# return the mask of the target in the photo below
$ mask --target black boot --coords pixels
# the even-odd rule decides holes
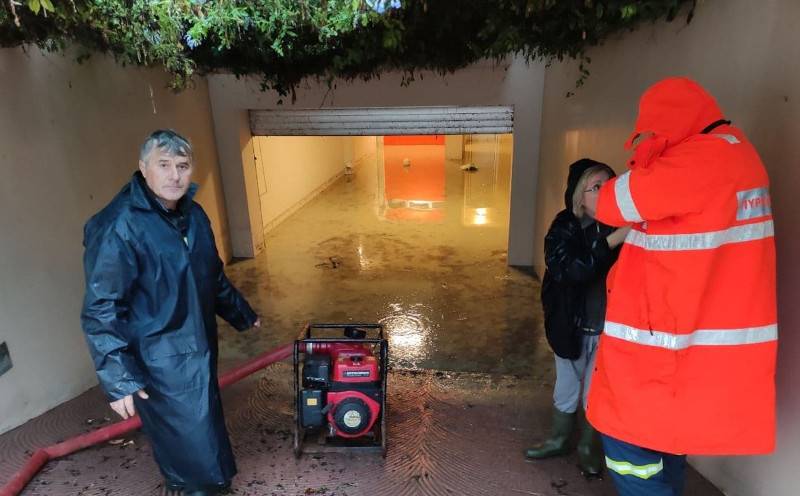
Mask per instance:
[[[163,488],[161,492],[161,496],[181,496],[183,489],[183,485],[178,483],[172,482],[165,479]]]
[[[229,483],[213,486],[208,486],[204,488],[199,490],[189,491],[185,491],[182,496],[218,496],[223,495],[230,494],[230,481]]]
[[[528,459],[540,459],[563,455],[569,453],[569,439],[573,431],[575,422],[575,414],[562,412],[555,408],[553,410],[553,417],[550,437],[539,445],[525,451],[525,457]]]
[[[228,494],[230,493],[230,482],[227,483],[213,486],[208,486],[196,489],[186,489],[179,485],[167,483],[165,487],[165,496],[216,496]]]
[[[581,431],[577,451],[579,459],[579,467],[585,477],[590,478],[598,477],[602,474],[602,470],[604,459],[602,447],[599,437],[596,431],[587,420],[584,412],[581,416]]]

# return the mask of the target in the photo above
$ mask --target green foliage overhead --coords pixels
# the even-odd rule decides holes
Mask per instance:
[[[61,50],[70,45],[78,46],[81,59],[95,52],[111,52],[121,63],[163,66],[172,76],[175,89],[184,88],[194,75],[215,71],[261,75],[264,89],[274,89],[283,94],[291,91],[304,77],[313,76],[327,80],[377,77],[383,70],[394,69],[405,72],[407,83],[422,69],[448,73],[484,58],[498,59],[513,53],[549,61],[571,58],[581,59],[581,83],[588,74],[586,51],[617,33],[634,29],[638,24],[684,15],[689,22],[697,0],[275,0],[0,0],[0,46],[8,47],[31,43],[48,50]]]

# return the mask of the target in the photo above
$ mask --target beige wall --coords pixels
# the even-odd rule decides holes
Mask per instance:
[[[308,201],[343,174],[344,169],[346,141],[352,149],[351,138],[329,137],[266,137],[258,136],[253,138],[253,147],[255,151],[262,224],[266,233],[297,208]]]
[[[575,63],[553,65],[546,74],[536,233],[536,266],[541,271],[543,236],[552,217],[561,207],[567,164],[585,156],[610,163],[620,171],[627,155],[621,146],[633,126],[639,96],[646,87],[664,76],[683,75],[696,79],[716,96],[728,118],[744,129],[761,154],[771,177],[778,253],[779,318],[781,330],[778,364],[778,449],[776,455],[760,457],[693,458],[692,463],[731,496],[787,496],[797,494],[796,470],[800,463],[800,392],[795,380],[800,376],[800,312],[796,303],[800,297],[800,266],[793,261],[800,249],[800,210],[792,201],[800,186],[800,65],[798,61],[800,3],[795,0],[709,0],[698,4],[697,15],[689,26],[680,21],[648,27],[592,51],[591,75],[586,85],[568,99],[563,96],[573,89],[578,73]]]
[[[443,77],[429,72],[406,87],[401,85],[402,74],[388,73],[373,81],[337,82],[336,88],[330,92],[326,84],[312,81],[305,82],[297,88],[297,100],[293,105],[286,97],[282,105],[278,103],[279,97],[273,93],[260,91],[260,81],[255,78],[237,78],[231,75],[213,75],[208,78],[218,147],[229,216],[234,256],[253,256],[263,248],[263,234],[250,226],[262,226],[262,221],[254,218],[258,210],[258,193],[252,189],[256,183],[255,167],[245,148],[249,131],[247,113],[248,109],[305,109],[361,107],[509,105],[514,106],[514,139],[512,189],[508,261],[513,265],[531,265],[533,261],[535,197],[539,151],[539,128],[541,121],[542,89],[545,69],[542,63],[526,64],[522,59],[513,59],[498,66],[486,61]]]
[[[0,377],[0,433],[9,429],[82,392],[97,383],[78,320],[83,294],[82,252],[82,227],[86,220],[108,202],[136,170],[138,147],[145,136],[155,128],[171,127],[185,134],[196,147],[197,181],[202,185],[197,198],[208,211],[224,258],[229,256],[224,207],[206,83],[199,81],[196,88],[177,95],[166,89],[167,78],[159,71],[120,68],[107,58],[97,56],[82,65],[74,64],[74,56],[42,55],[37,49],[0,49],[0,233],[0,342],[7,341],[15,367]]]
[[[373,165],[376,158],[378,140],[382,140],[382,137],[370,136],[353,136],[349,137],[340,137],[343,141],[344,157],[344,163],[349,165],[355,169],[361,167],[365,162],[370,161]]]
[[[258,136],[252,138],[252,146],[255,157],[255,167],[258,185],[261,221],[265,235],[293,213],[327,188],[344,173],[345,164],[350,164],[355,170],[368,162],[375,163],[377,147],[376,137],[359,136],[355,137],[326,137]]]
[[[366,164],[375,164],[378,143],[377,140],[381,139],[380,137],[370,136],[360,136],[349,138],[349,143],[351,143],[353,149],[352,164],[355,169],[363,166]]]

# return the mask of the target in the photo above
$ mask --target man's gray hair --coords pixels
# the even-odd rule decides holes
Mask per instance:
[[[150,134],[145,140],[140,149],[139,159],[146,163],[147,158],[154,148],[162,149],[169,154],[192,158],[192,147],[188,140],[174,131],[168,129],[166,130],[157,130]]]

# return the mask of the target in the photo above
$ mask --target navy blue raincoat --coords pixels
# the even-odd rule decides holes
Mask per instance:
[[[175,211],[166,210],[150,191],[138,171],[110,204],[88,221],[84,231],[86,292],[81,320],[100,383],[112,401],[145,389],[150,399],[142,400],[134,395],[136,409],[151,440],[156,461],[168,482],[191,489],[227,484],[237,472],[224,421],[217,379],[217,331],[215,313],[239,330],[251,327],[258,317],[225,276],[208,218],[200,206],[191,200],[197,188],[194,183]]]

